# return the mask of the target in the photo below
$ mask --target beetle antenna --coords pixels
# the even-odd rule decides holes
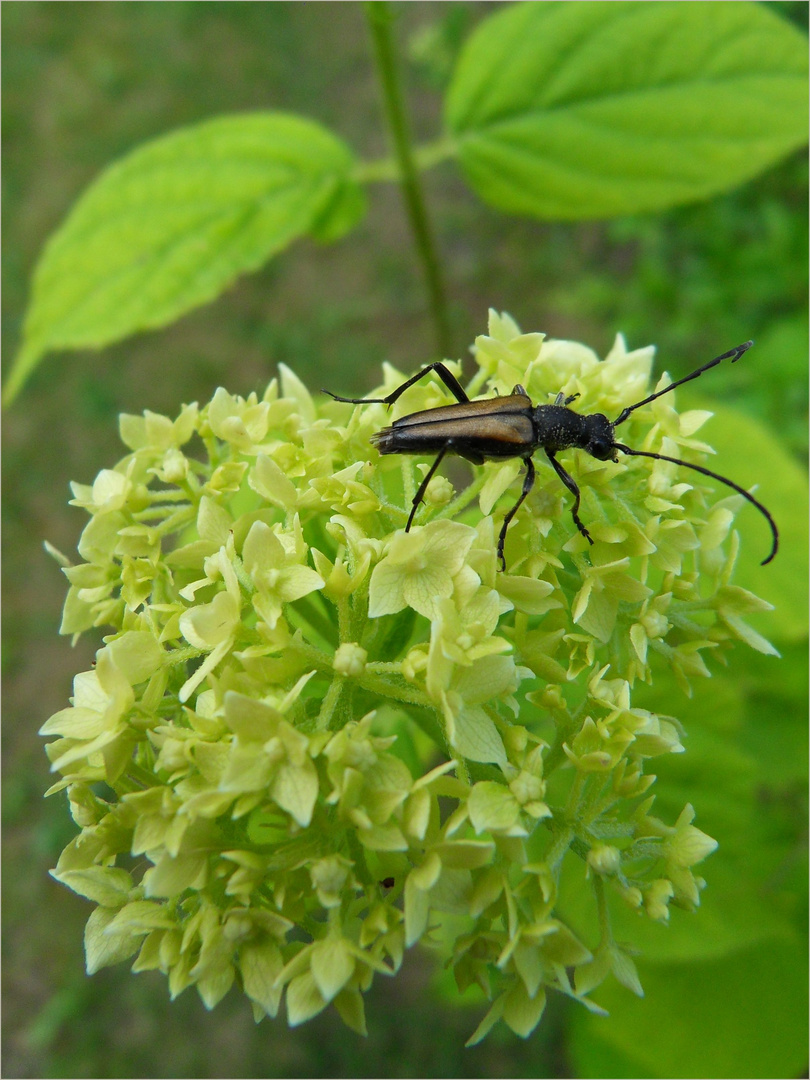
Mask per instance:
[[[615,442],[613,448],[631,456],[642,456],[671,463],[691,469],[722,483],[734,490],[759,510],[768,522],[772,533],[772,547],[768,556],[763,560],[761,565],[765,565],[771,561],[777,553],[779,537],[777,526],[772,516],[766,508],[746,490],[731,480],[704,467],[661,454],[636,450]],[[718,360],[725,358],[721,356]]]
[[[665,388],[632,405],[625,408],[613,423],[614,427],[624,422],[631,413],[638,408],[647,404],[664,395],[679,386],[698,377],[724,360],[730,359],[733,364],[755,343],[750,340],[713,359],[686,376],[672,383]]]

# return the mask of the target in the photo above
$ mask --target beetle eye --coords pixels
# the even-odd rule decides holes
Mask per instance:
[[[604,414],[591,414],[585,418],[588,430],[589,442],[586,451],[598,460],[609,460],[614,454],[613,437],[613,426]]]
[[[592,442],[588,452],[598,460],[609,460],[613,449],[612,444],[601,439],[597,439]]]

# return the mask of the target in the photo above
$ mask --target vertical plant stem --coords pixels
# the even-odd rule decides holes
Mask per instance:
[[[612,941],[612,937],[607,899],[604,880],[597,875],[593,876],[593,888],[596,900],[600,927],[600,944],[607,943]]]
[[[438,354],[442,358],[451,356],[451,348],[447,305],[439,261],[418,172],[414,158],[410,132],[403,105],[402,92],[390,28],[394,17],[390,4],[384,0],[369,0],[364,6],[373,45],[386,116],[399,168],[399,177],[408,216],[425,277]]]

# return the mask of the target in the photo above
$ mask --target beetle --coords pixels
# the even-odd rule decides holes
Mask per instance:
[[[534,406],[522,384],[516,384],[510,395],[471,401],[457,379],[441,361],[431,363],[384,398],[351,399],[323,390],[336,401],[354,404],[380,403],[390,407],[411,386],[434,371],[459,403],[425,410],[401,417],[370,439],[381,454],[437,454],[415,494],[405,529],[408,533],[428,485],[445,455],[452,452],[478,466],[488,459],[524,458],[526,471],[520,497],[504,518],[496,548],[501,567],[505,571],[504,543],[508,526],[535,484],[534,452],[542,448],[560,480],[574,497],[572,515],[575,526],[591,545],[594,541],[579,517],[581,492],[575,480],[557,459],[558,452],[578,447],[598,460],[618,462],[618,452],[630,456],[643,456],[689,468],[728,486],[757,508],[767,520],[772,534],[772,548],[762,565],[769,563],[778,551],[778,529],[769,511],[751,494],[731,480],[704,467],[662,454],[637,450],[615,441],[615,431],[632,413],[728,359],[734,364],[754,343],[750,340],[711,360],[688,375],[624,409],[613,422],[602,413],[580,414],[568,407],[579,395],[558,394],[553,404]]]

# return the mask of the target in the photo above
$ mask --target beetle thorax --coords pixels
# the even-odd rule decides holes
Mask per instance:
[[[608,460],[614,456],[613,426],[606,416],[602,414],[583,415],[561,405],[543,405],[535,408],[534,418],[537,445],[553,453],[570,448],[581,448],[599,460]]]

